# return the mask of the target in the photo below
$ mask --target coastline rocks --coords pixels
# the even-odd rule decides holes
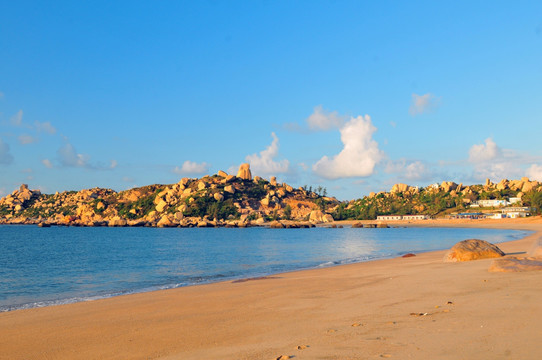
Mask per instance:
[[[458,262],[501,257],[506,254],[496,246],[486,241],[477,239],[467,239],[469,240],[464,240],[454,245],[449,252],[445,255],[444,260],[446,262]]]
[[[246,163],[242,164],[241,164],[238,171],[237,176],[238,177],[245,180],[252,180],[252,175],[250,169],[250,164]]]
[[[333,222],[334,220],[331,214],[325,214],[320,210],[312,210],[309,216],[309,221],[313,223],[324,223]]]

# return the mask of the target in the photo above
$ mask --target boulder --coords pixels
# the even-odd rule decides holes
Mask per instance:
[[[217,174],[217,175],[221,177],[225,178],[229,175],[227,173],[221,170],[219,170]]]
[[[496,246],[486,241],[477,239],[467,239],[469,240],[464,240],[454,245],[451,249],[445,256],[444,261],[447,262],[458,262],[501,257],[506,254]]]
[[[161,217],[156,226],[159,227],[170,227],[174,226],[174,225],[167,215],[165,215]]]
[[[282,222],[276,221],[274,221],[269,224],[269,227],[274,229],[285,228],[284,224],[280,223]]]
[[[322,218],[323,223],[334,222],[334,219],[331,214],[325,214]]]
[[[200,181],[198,184],[198,190],[203,190],[207,188],[207,183],[203,181]]]
[[[318,223],[327,222],[323,219],[327,216],[321,210],[312,210],[309,216],[309,221],[314,223]],[[333,221],[333,218],[331,217],[332,220],[330,221]]]
[[[390,192],[393,193],[401,193],[409,191],[410,187],[409,185],[401,183],[400,183],[393,185],[393,186]]]
[[[277,181],[275,176],[272,176],[270,179],[270,184],[274,186],[277,186]]]
[[[227,193],[234,194],[235,192],[235,188],[231,185],[229,185],[224,187],[224,192],[229,192]]]
[[[224,196],[220,193],[215,193],[213,196],[216,201],[222,201],[224,198]]]
[[[161,212],[164,211],[165,207],[167,206],[167,202],[163,201],[165,200],[160,200],[158,204],[157,204],[155,209],[156,209],[157,212]]]
[[[458,186],[455,182],[451,182],[443,181],[441,185],[441,188],[446,192],[450,192],[456,189]]]
[[[238,177],[245,180],[252,180],[252,175],[250,169],[250,164],[246,163],[242,164],[241,164],[238,171],[237,176]]]

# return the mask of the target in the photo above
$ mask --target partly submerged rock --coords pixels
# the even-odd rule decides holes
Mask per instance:
[[[490,258],[496,258],[504,256],[504,252],[494,245],[486,241],[477,239],[467,239],[469,240],[464,240],[454,245],[451,249],[445,256],[444,261],[447,262],[458,262],[467,261]]]

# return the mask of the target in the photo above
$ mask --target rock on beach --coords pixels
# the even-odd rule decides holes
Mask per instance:
[[[444,261],[447,262],[458,262],[501,257],[506,254],[496,246],[486,241],[477,239],[467,239],[469,240],[464,240],[454,245],[451,249],[445,256]]]

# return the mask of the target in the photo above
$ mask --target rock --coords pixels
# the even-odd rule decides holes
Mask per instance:
[[[277,186],[277,181],[275,176],[272,176],[270,179],[270,184],[274,186]]]
[[[221,177],[225,178],[229,175],[227,173],[221,170],[219,170],[217,174],[217,175]]]
[[[157,227],[170,227],[174,225],[167,215],[165,215],[161,217],[157,224]]]
[[[234,194],[235,192],[235,188],[231,185],[229,185],[224,187],[224,191],[230,193],[230,194]]]
[[[179,211],[180,212],[175,213],[174,217],[175,219],[175,220],[179,221],[183,220],[184,216],[184,214],[183,213]]]
[[[451,249],[445,256],[444,261],[447,262],[456,262],[467,261],[490,258],[496,258],[504,256],[504,252],[494,245],[484,240],[472,239],[464,240],[454,245]]]
[[[108,226],[111,227],[123,227],[127,225],[127,221],[117,216],[108,221]]]
[[[354,223],[353,223],[351,227],[354,228],[362,228],[364,227],[363,224],[364,223],[358,222]]]
[[[403,255],[402,254],[402,258],[404,258],[415,257],[416,255],[412,253],[408,253]]]
[[[331,214],[325,214],[322,218],[323,223],[334,222],[334,220]]]
[[[263,198],[260,202],[263,206],[269,206],[270,202],[269,198],[265,197],[267,198]]]
[[[521,192],[525,193],[530,191],[534,189],[536,185],[537,184],[528,181],[526,183],[525,181],[521,189]]]
[[[165,202],[165,201],[161,199],[158,204],[157,204],[155,209],[156,209],[157,212],[161,212],[164,211],[165,207],[167,206],[167,202]]]
[[[274,221],[269,224],[269,226],[270,228],[275,229],[285,228],[284,224],[282,224],[282,223],[278,221]]]
[[[376,225],[377,228],[389,228],[388,224],[386,223],[378,222]]]
[[[406,184],[399,183],[394,185],[393,186],[390,192],[393,193],[401,193],[406,192],[410,190],[410,186]]]
[[[202,181],[201,180],[198,184],[198,190],[203,190],[207,188],[207,186],[206,182]]]
[[[494,259],[488,270],[490,272],[517,272],[538,271],[542,270],[542,259],[526,258],[504,258],[500,259]]]
[[[309,221],[313,223],[333,222],[334,221],[333,217],[329,214],[325,214],[320,210],[312,210],[309,216]]]
[[[204,227],[208,227],[209,225],[209,223],[207,221],[203,220],[201,222],[200,220],[197,224],[198,229],[199,228]]]
[[[509,181],[507,179],[503,179],[496,185],[496,189],[499,190],[504,190],[508,188],[509,186]]]
[[[220,193],[215,193],[213,196],[216,201],[222,201],[224,198],[224,196]]]
[[[454,182],[450,182],[444,181],[443,183],[442,181],[441,188],[446,192],[450,192],[453,190],[454,190],[459,186]]]
[[[241,164],[238,171],[237,176],[238,177],[245,180],[252,180],[252,175],[250,169],[250,164],[246,163],[242,164]]]

